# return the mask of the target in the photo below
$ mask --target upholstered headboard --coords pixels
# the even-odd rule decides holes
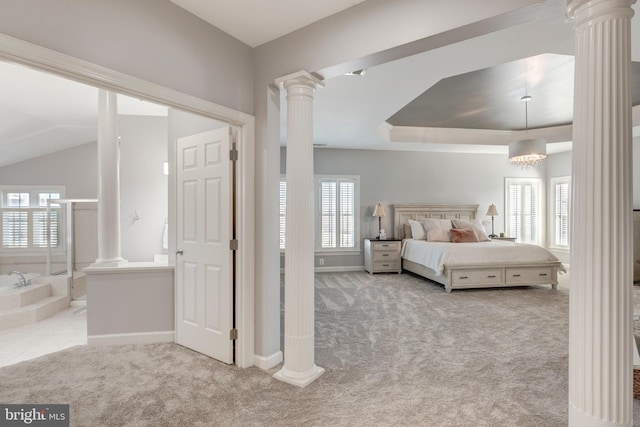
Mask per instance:
[[[439,218],[444,219],[448,218],[465,219],[467,220],[476,218],[478,206],[477,204],[462,205],[444,204],[394,204],[394,239],[405,239],[405,232],[404,225],[408,225],[408,219],[419,220],[422,218]]]

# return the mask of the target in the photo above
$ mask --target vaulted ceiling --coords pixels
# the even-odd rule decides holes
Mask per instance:
[[[548,152],[570,149],[573,91],[572,24],[566,21],[562,12],[564,0],[543,0],[525,13],[531,13],[530,22],[486,34],[370,67],[358,75],[341,75],[327,79],[324,88],[318,90],[314,104],[314,138],[319,145],[338,148],[506,153],[506,146],[524,129],[525,111],[520,99],[525,94],[534,97],[527,107],[528,127],[549,141]],[[0,166],[95,140],[97,100],[96,89],[23,67],[0,63]],[[296,0],[270,2],[267,8],[263,0],[170,0],[253,47],[358,4],[364,0],[334,0],[323,2]],[[640,49],[636,48],[633,67],[633,105],[640,104]],[[153,104],[127,99],[132,114],[160,114]],[[632,20],[632,40],[640,39],[640,17]],[[640,123],[634,123],[634,135],[640,135]],[[287,103],[282,101],[283,119]]]

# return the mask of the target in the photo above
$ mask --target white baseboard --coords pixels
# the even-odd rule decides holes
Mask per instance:
[[[315,272],[355,272],[364,271],[364,266],[330,266],[326,267],[315,267]]]
[[[325,267],[315,267],[315,273],[336,272],[354,272],[365,271],[363,266],[329,266]],[[284,268],[281,268],[281,273],[284,274],[285,270]]]
[[[174,331],[160,331],[158,332],[148,332],[132,333],[118,334],[92,335],[87,337],[87,341],[88,345],[116,345],[139,344],[164,343],[171,342],[175,342],[175,335]]]
[[[259,368],[265,370],[271,369],[279,364],[283,362],[283,355],[282,351],[278,351],[270,356],[265,357],[256,355],[254,355],[254,365]]]

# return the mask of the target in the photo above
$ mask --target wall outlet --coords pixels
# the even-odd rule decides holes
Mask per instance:
[[[319,261],[319,265],[324,265],[324,258],[320,258]]]

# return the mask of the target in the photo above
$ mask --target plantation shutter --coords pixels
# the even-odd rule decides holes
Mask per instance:
[[[554,189],[555,195],[555,223],[554,244],[558,246],[569,246],[569,183],[561,183],[555,185]]]
[[[538,233],[539,213],[539,186],[536,182],[528,181],[516,181],[515,182],[509,182],[506,189],[507,207],[507,233],[511,236],[516,237],[516,241],[524,243],[537,243],[539,239]]]
[[[320,223],[321,221],[320,234],[321,248],[336,248],[337,236],[337,218],[338,214],[337,209],[338,203],[337,194],[338,188],[336,180],[320,180]]]
[[[286,235],[286,181],[281,180],[279,188],[279,233],[280,249],[283,250],[285,249]]]
[[[355,246],[355,183],[340,181],[340,213],[340,248],[351,248]]]
[[[47,223],[47,214],[46,210],[42,211],[33,211],[33,246],[39,248],[45,248],[49,245],[48,241],[50,238],[51,247],[58,247],[58,212],[53,210],[50,211],[50,218],[51,220],[49,226]],[[47,237],[47,231],[49,228],[49,239]]]
[[[516,240],[521,241],[521,225],[522,221],[521,208],[521,201],[522,197],[521,192],[521,186],[516,184],[509,184],[508,189],[508,223],[509,229],[507,230],[507,234],[512,237],[516,237]]]
[[[28,248],[28,211],[3,211],[2,215],[3,247],[8,248]]]

